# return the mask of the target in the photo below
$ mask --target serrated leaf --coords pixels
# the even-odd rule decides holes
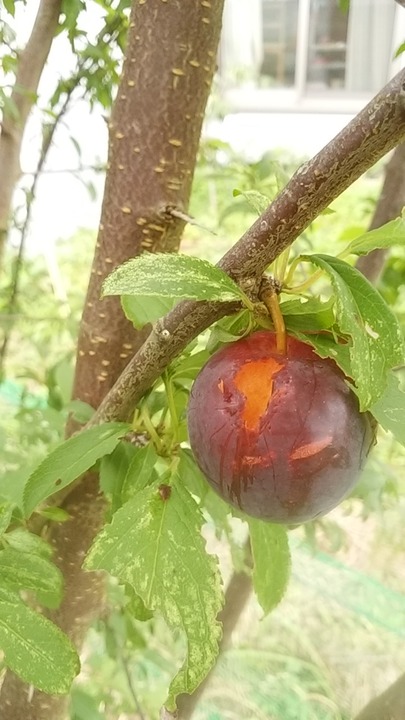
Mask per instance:
[[[299,339],[313,347],[318,355],[323,358],[332,358],[348,378],[351,376],[351,372],[350,349],[348,343],[337,343],[335,339],[331,333],[308,334],[295,330],[291,333]]]
[[[49,694],[64,694],[68,693],[73,680],[80,670],[80,662],[76,651],[66,635],[50,621],[18,600],[14,602],[5,600],[3,592],[0,598],[0,648],[4,653],[5,664],[24,681]]]
[[[274,609],[281,600],[286,590],[290,576],[291,564],[287,533],[284,527],[250,518],[248,520],[252,552],[254,564],[253,571],[253,585],[258,600],[265,614]]]
[[[85,561],[85,567],[90,570],[107,570],[122,581],[131,585],[149,609],[160,611],[171,629],[183,629],[187,640],[187,656],[183,665],[171,683],[167,705],[168,709],[175,709],[175,697],[182,692],[192,693],[212,667],[217,656],[221,630],[216,618],[222,606],[223,596],[217,562],[213,556],[207,554],[201,532],[203,518],[196,503],[188,492],[179,482],[171,487],[170,496],[164,501],[156,485],[147,487],[115,513],[111,524],[103,529],[96,539]]]
[[[63,580],[62,575],[58,568],[51,562],[47,559],[38,555],[18,551],[9,547],[0,551],[0,585],[5,586],[9,588],[18,590],[22,589],[49,594],[52,602],[52,607],[60,602],[62,595]]]
[[[107,423],[80,432],[60,445],[45,458],[29,477],[24,492],[24,506],[27,517],[34,510],[37,505],[55,492],[67,486],[95,464],[97,460],[113,451],[122,436],[130,430],[130,425],[123,423]]]
[[[201,500],[205,498],[210,486],[198,467],[194,459],[192,452],[187,448],[180,448],[179,453],[179,463],[177,471],[182,483],[190,492]]]
[[[10,547],[21,552],[32,553],[37,554],[48,559],[52,556],[53,552],[52,548],[47,542],[37,535],[29,532],[23,528],[15,528],[15,529],[5,534],[4,539]]]
[[[130,464],[138,449],[137,447],[128,442],[119,442],[117,446],[112,453],[102,458],[100,465],[100,486],[102,490],[111,500],[111,509],[113,514],[122,504],[122,487]]]
[[[160,253],[162,254],[145,254],[137,258],[130,260],[119,267],[110,274],[103,283],[103,296],[110,295],[121,295],[152,296],[226,302],[245,299],[244,294],[235,282],[224,272],[207,261],[199,258],[178,254]]]
[[[133,455],[123,482],[122,489],[122,498],[124,502],[132,497],[151,482],[153,470],[158,458],[154,445],[151,443],[141,448],[136,448],[136,452]]]
[[[269,198],[263,194],[256,190],[242,191],[238,189],[234,189],[233,192],[234,197],[240,196],[244,197],[250,207],[260,216],[267,208],[271,202]]]
[[[329,329],[335,324],[335,318],[333,309],[334,305],[334,299],[332,298],[326,302],[322,302],[315,298],[303,302],[296,300],[286,301],[280,304],[280,309],[285,321],[287,330],[294,329],[308,331],[319,331]]]
[[[7,529],[10,523],[14,507],[15,507],[14,503],[6,502],[0,503],[0,535],[3,535]]]
[[[140,329],[149,323],[153,323],[157,320],[162,317],[174,307],[178,300],[170,297],[122,295],[121,300],[121,305],[126,316],[132,323],[136,329]]]
[[[141,597],[136,593],[135,593],[130,585],[128,585],[126,590],[129,595],[129,601],[125,608],[128,613],[134,618],[139,621],[144,622],[152,618],[154,613],[146,607]]]
[[[186,379],[194,379],[203,366],[208,360],[210,356],[207,350],[201,350],[177,361],[170,366],[170,375],[173,380]]]
[[[405,446],[405,393],[400,389],[398,379],[392,372],[388,376],[388,384],[383,394],[378,400],[370,409],[370,411],[384,430],[389,431],[401,445]]]
[[[337,320],[340,331],[352,339],[349,349],[351,365],[350,375],[355,383],[361,411],[365,411],[378,400],[386,386],[389,369],[403,361],[403,342],[399,325],[397,319],[380,294],[360,272],[340,259],[324,255],[311,255],[302,257],[325,271],[330,277],[334,291]]]
[[[347,251],[354,254],[361,255],[367,254],[375,249],[380,249],[389,248],[396,245],[405,245],[405,217],[399,217],[382,226],[359,236],[352,241],[348,246]]]
[[[236,340],[241,338],[248,330],[250,321],[250,313],[246,310],[244,310],[235,315],[227,317],[219,321],[212,327],[206,348],[209,353],[213,353],[219,346],[222,343],[234,342]]]

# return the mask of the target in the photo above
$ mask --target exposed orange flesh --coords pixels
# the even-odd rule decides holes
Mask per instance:
[[[290,458],[292,460],[296,460],[309,457],[314,455],[318,453],[326,447],[332,443],[332,437],[329,436],[324,439],[303,445],[297,448],[291,453]]]
[[[234,377],[234,383],[236,387],[245,397],[245,405],[242,414],[242,418],[246,427],[250,430],[255,430],[258,426],[261,418],[266,410],[273,388],[273,375],[283,367],[271,357],[265,359],[252,361],[243,365]]]

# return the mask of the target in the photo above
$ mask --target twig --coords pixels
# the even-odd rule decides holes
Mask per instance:
[[[126,677],[129,690],[134,702],[135,708],[140,720],[147,720],[140,705],[137,695],[129,669],[127,659],[123,652],[121,652],[120,657],[121,663]]]
[[[303,230],[337,197],[380,158],[405,138],[405,70],[401,70],[375,97],[335,138],[310,161],[298,169],[287,185],[259,218],[219,263],[220,267],[239,282],[244,289],[256,287],[265,268],[300,235]],[[235,307],[230,304],[183,301],[170,312],[155,327],[143,345],[129,363],[102,403],[91,421],[92,425],[106,421],[128,418],[137,402],[173,359],[201,332],[218,319],[234,311]]]
[[[48,132],[44,136],[40,155],[35,173],[27,196],[25,220],[21,229],[19,249],[15,263],[11,286],[11,291],[6,308],[7,315],[12,318],[17,317],[16,310],[26,241],[30,224],[33,206],[36,196],[37,185],[42,174],[45,163],[52,145],[56,130],[67,111],[75,85],[68,92],[60,110]],[[0,377],[2,376],[9,343],[16,319],[10,321],[4,335],[3,341],[0,350]]]

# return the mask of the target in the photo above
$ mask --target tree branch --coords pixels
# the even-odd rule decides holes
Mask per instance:
[[[35,22],[29,39],[24,50],[19,55],[19,59],[14,86],[10,99],[18,117],[4,109],[0,138],[0,165],[2,173],[2,182],[0,196],[0,261],[3,252],[7,234],[14,190],[20,174],[20,154],[22,141],[28,116],[35,101],[39,83],[58,25],[59,16],[61,11],[62,0],[41,0]]]
[[[404,720],[405,716],[405,673],[398,680],[379,696],[375,698],[356,716],[354,720]]]
[[[403,70],[322,150],[309,162],[297,170],[287,185],[259,218],[220,262],[219,266],[233,277],[248,291],[256,286],[265,268],[340,194],[387,152],[395,147],[405,136],[405,70]],[[232,311],[232,306],[226,304],[184,301],[180,303],[157,324],[143,345],[129,363],[100,406],[91,423],[128,418],[137,402],[167,366],[186,346],[195,337],[215,321]]]
[[[405,143],[401,143],[395,150],[385,169],[385,177],[383,186],[369,229],[371,230],[379,227],[391,220],[400,215],[402,210],[405,205]],[[388,251],[381,249],[377,249],[368,254],[359,258],[355,266],[372,282],[375,283],[381,274]]]

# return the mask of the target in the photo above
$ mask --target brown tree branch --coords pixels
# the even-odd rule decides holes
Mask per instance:
[[[370,225],[370,230],[380,227],[389,221],[400,215],[402,210],[405,205],[405,143],[401,143],[395,150],[385,169],[385,177],[382,190]],[[377,282],[382,271],[388,251],[381,249],[377,249],[367,255],[360,257],[355,266],[372,282]]]
[[[10,96],[10,100],[15,110],[15,114],[4,109],[0,137],[0,164],[2,175],[2,182],[0,190],[0,261],[3,252],[8,230],[14,190],[20,175],[20,154],[23,137],[28,117],[36,98],[39,82],[57,29],[59,17],[61,10],[62,0],[41,0],[35,22],[29,39],[24,50],[20,53],[13,91]]]
[[[247,292],[256,286],[265,268],[340,194],[364,172],[405,137],[405,70],[403,70],[322,150],[309,162],[297,170],[285,188],[231,250],[220,261],[219,266],[236,279]],[[93,419],[92,424],[120,418],[127,419],[140,398],[159,376],[167,365],[185,348],[188,343],[211,324],[231,311],[233,306],[226,304],[185,301],[178,304],[162,321],[158,322],[143,345],[131,360],[108,395],[104,399]]]
[[[405,716],[405,673],[398,680],[379,696],[375,698],[356,716],[354,720],[404,720]]]

